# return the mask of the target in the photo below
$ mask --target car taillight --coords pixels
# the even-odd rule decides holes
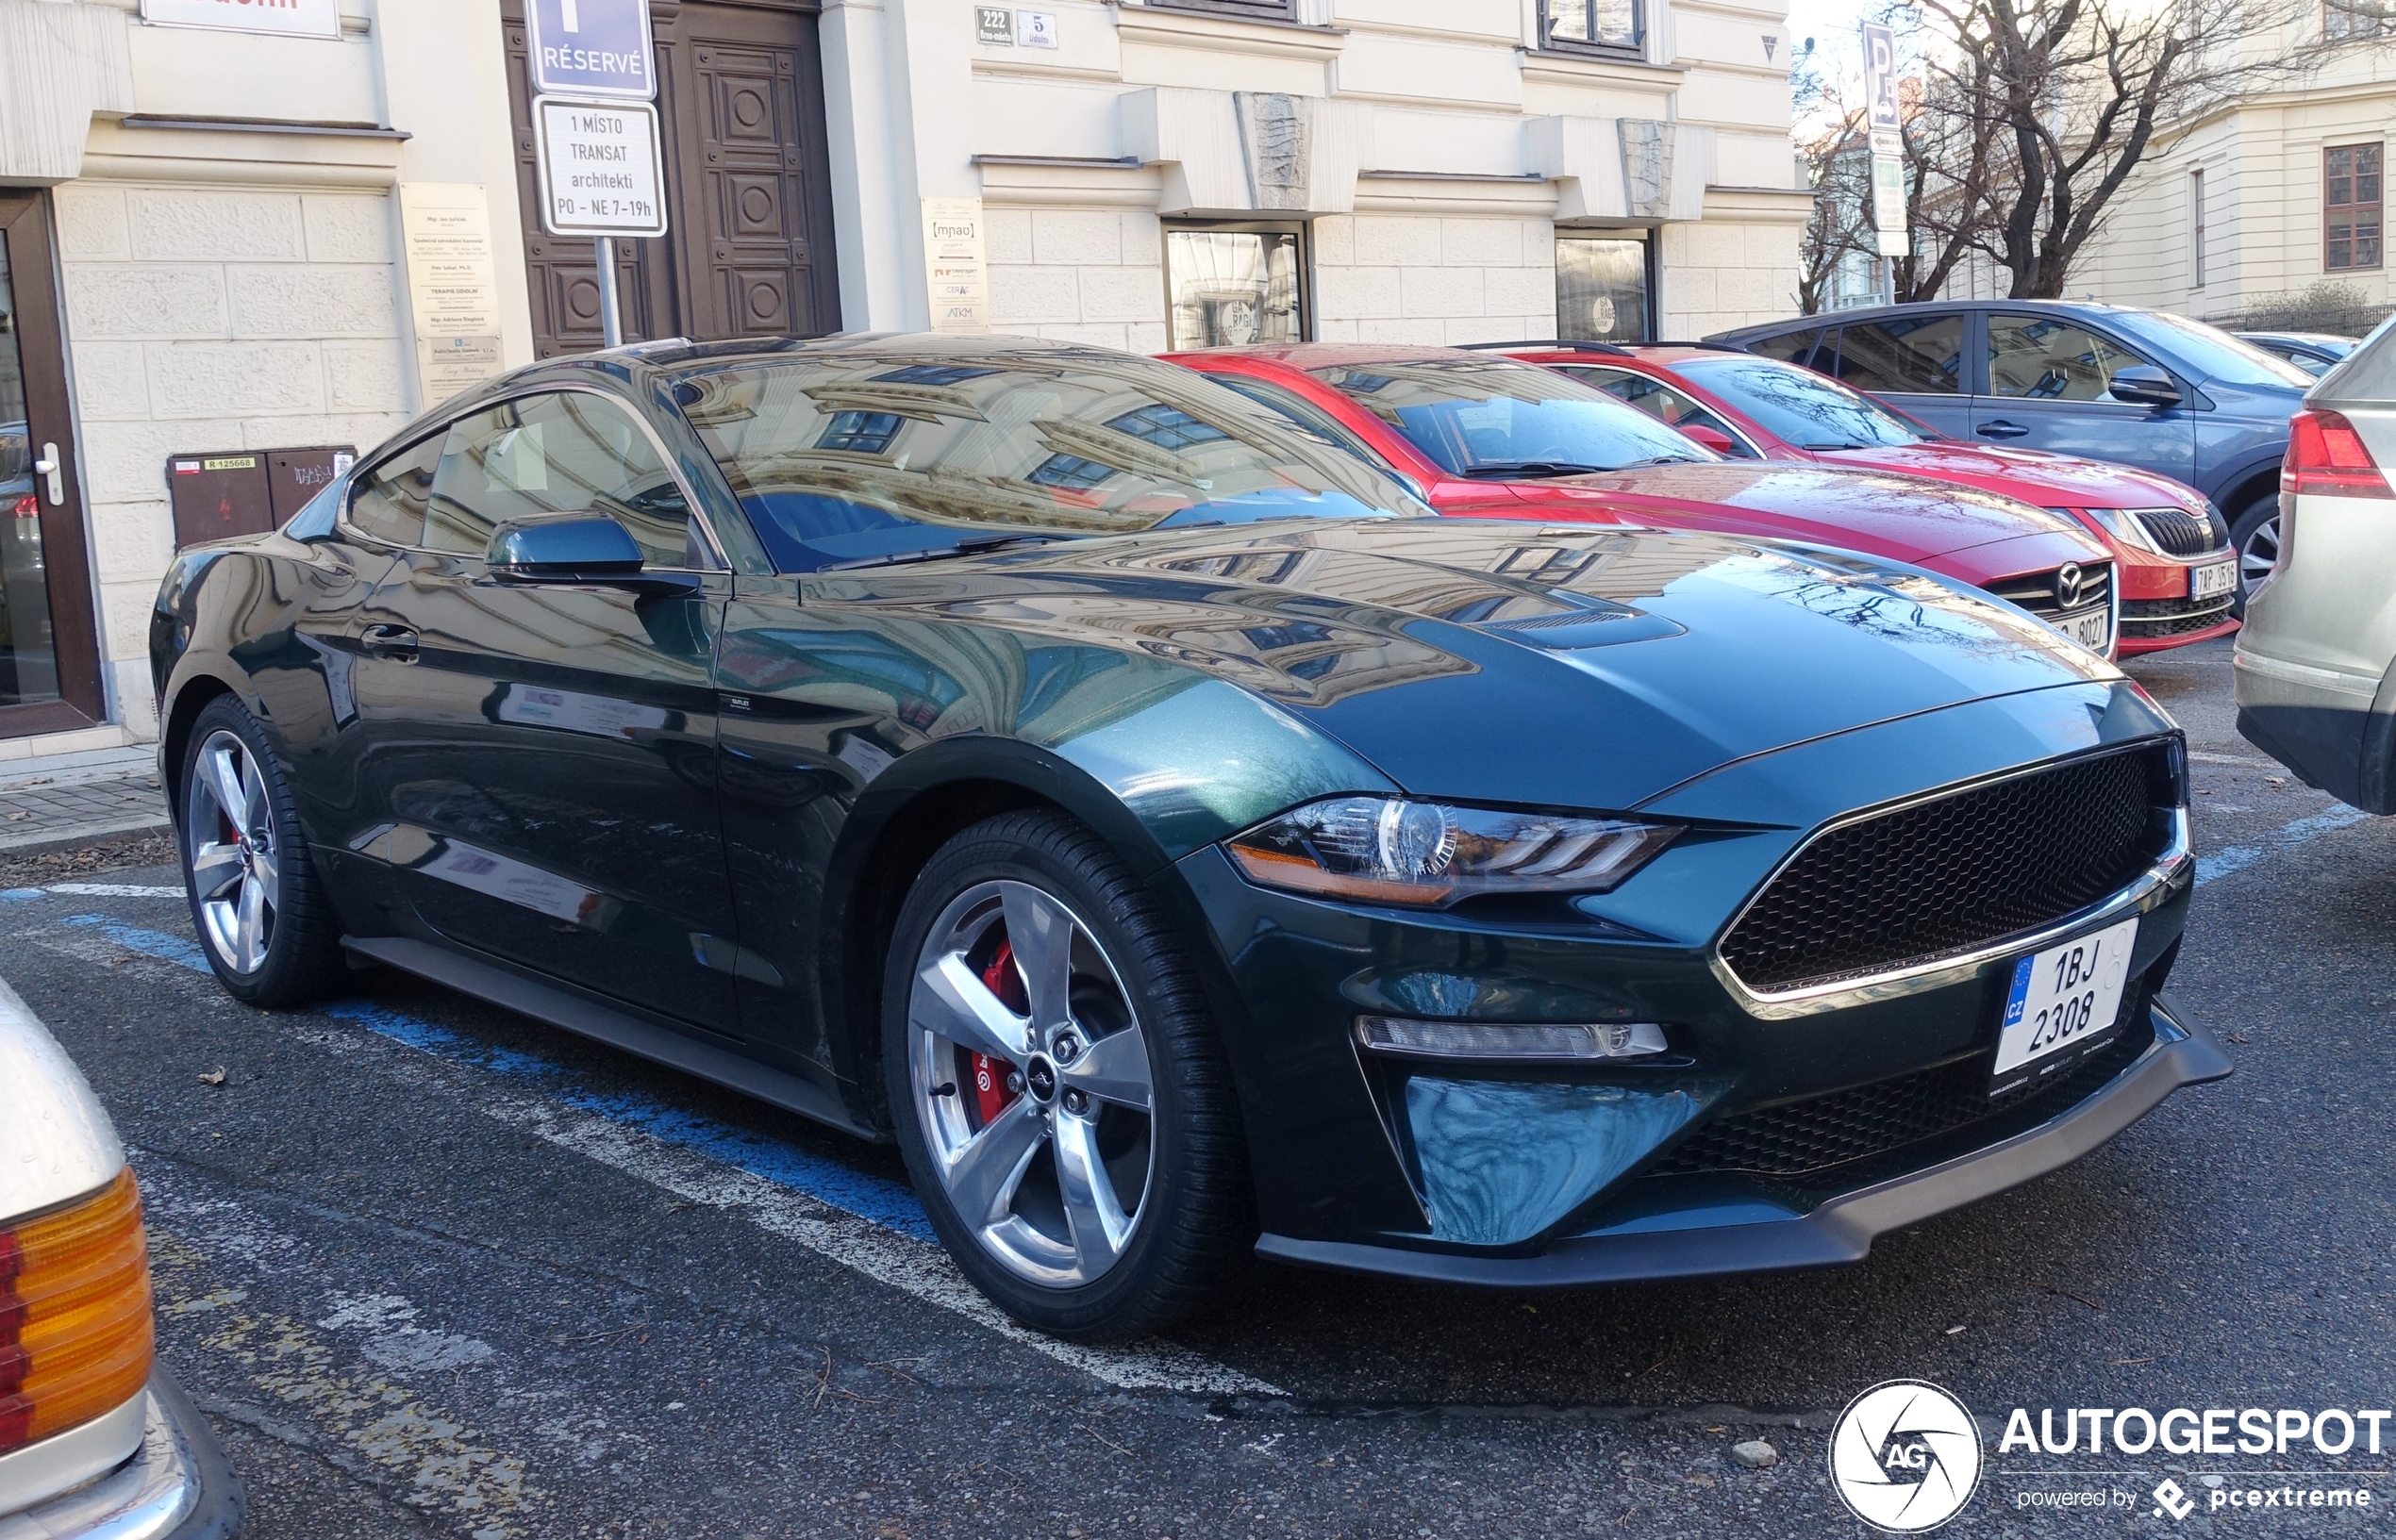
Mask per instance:
[[[2352,423],[2338,411],[2308,409],[2298,411],[2291,422],[2291,438],[2282,465],[2281,490],[2300,494],[2388,499],[2396,495]]]
[[[67,1209],[0,1231],[0,1454],[97,1417],[140,1394],[149,1378],[154,1349],[151,1287],[139,1194],[129,1167],[99,1194]]]

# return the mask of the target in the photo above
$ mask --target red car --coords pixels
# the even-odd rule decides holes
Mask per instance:
[[[2121,575],[2121,654],[2132,654],[2209,639],[2236,631],[2237,565],[2226,535],[2200,492],[2158,473],[2069,455],[1953,440],[1873,399],[1807,369],[1741,352],[1700,345],[1660,344],[1631,347],[1584,343],[1506,348],[1510,356],[1561,370],[1649,412],[1709,447],[1731,457],[1900,472],[2002,494],[2072,516],[2109,548]]]
[[[1167,356],[1278,411],[1312,434],[1408,481],[1442,515],[1627,522],[1827,544],[1918,565],[1981,588],[2041,616],[2088,647],[2110,655],[2115,638],[2113,564],[2104,548],[2064,519],[1998,494],[1863,469],[1836,471],[1782,461],[1727,459],[1603,390],[1560,373],[1482,352],[1423,347],[1313,343],[1211,350]]]

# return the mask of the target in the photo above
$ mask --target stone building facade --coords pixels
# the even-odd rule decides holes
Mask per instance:
[[[1456,345],[1520,339],[1684,337],[1790,313],[1807,201],[1790,157],[1783,0],[1051,0],[1005,8],[948,0],[648,0],[659,51],[670,235],[618,244],[627,337],[804,333],[935,324],[928,211],[964,212],[977,227],[978,275],[944,323],[1137,349],[1277,337]],[[279,0],[273,11],[252,0],[0,0],[0,207],[20,356],[0,356],[0,498],[43,550],[1,652],[57,651],[59,682],[0,697],[0,758],[134,741],[156,731],[145,656],[151,597],[178,536],[176,470],[284,450],[365,450],[473,373],[598,344],[594,247],[541,229],[530,148],[524,8],[558,0]],[[435,313],[413,256],[419,207],[440,210],[483,252],[473,319]],[[33,467],[50,443],[63,446],[58,497]],[[638,0],[578,0],[584,13]]]

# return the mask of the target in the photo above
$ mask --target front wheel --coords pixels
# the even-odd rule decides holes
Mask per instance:
[[[2232,523],[2231,543],[2238,563],[2238,583],[2235,611],[2242,619],[2248,599],[2271,573],[2279,559],[2281,540],[2280,512],[2276,496],[2252,503]]]
[[[1100,838],[1061,814],[1005,814],[965,831],[934,854],[902,907],[886,971],[884,1051],[887,1088],[903,1151],[939,1234],[968,1278],[1016,1319],[1052,1334],[1082,1340],[1119,1340],[1153,1332],[1203,1300],[1253,1241],[1245,1163],[1227,1065],[1187,956],[1156,902]]]
[[[322,991],[342,967],[335,922],[317,881],[291,794],[260,723],[229,694],[204,706],[191,731],[180,781],[183,804],[178,839],[192,918],[210,965],[226,991],[247,1003],[272,1007],[299,1002]]]

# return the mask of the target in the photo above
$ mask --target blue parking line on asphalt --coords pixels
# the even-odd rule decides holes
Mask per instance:
[[[361,999],[326,1003],[321,1011],[435,1058],[509,1080],[537,1083],[551,1099],[795,1192],[912,1238],[938,1245],[938,1236],[911,1188],[772,1137],[741,1130],[635,1093],[603,1093],[584,1088],[574,1071],[537,1055],[493,1047],[422,1019]],[[208,973],[212,971],[197,942],[88,914],[65,917],[64,923],[93,930],[120,947]]]
[[[2235,873],[2280,851],[2301,845],[2321,836],[2365,820],[2372,816],[2340,803],[2321,814],[2290,821],[2259,843],[2228,847],[2199,858],[2197,882],[2200,886],[2211,880]]]

